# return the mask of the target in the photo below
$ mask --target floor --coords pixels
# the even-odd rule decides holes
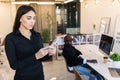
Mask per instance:
[[[44,72],[45,76],[45,80],[75,80],[75,75],[71,73],[70,73],[67,71],[65,63],[63,59],[61,60],[56,60],[54,57],[53,61],[43,62]],[[0,60],[1,62],[0,63],[3,62],[3,64],[0,64],[0,80],[13,80],[14,72],[13,70],[9,68],[9,65],[6,57],[4,52],[3,51],[1,55],[0,53]],[[87,80],[84,78],[83,76],[83,80]]]
[[[45,62],[43,63],[44,67],[45,79],[46,80],[75,80],[75,78],[74,74],[67,72],[66,66],[65,65],[64,60],[56,60],[49,62]]]
[[[44,72],[45,76],[45,80],[75,80],[75,78],[74,74],[72,74],[68,72],[67,73],[66,67],[64,61],[65,60],[52,60],[54,61],[43,62]],[[0,54],[0,59],[3,63],[4,64],[0,64],[0,80],[13,80],[14,72],[13,70],[9,68],[8,62],[6,57],[3,53],[1,56]]]

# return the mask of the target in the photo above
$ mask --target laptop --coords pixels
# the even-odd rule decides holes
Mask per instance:
[[[101,37],[100,44],[99,45],[99,49],[101,50],[99,50],[102,54],[104,51],[104,54],[109,56],[111,51],[112,51],[113,44],[114,42],[113,37],[112,37],[108,35],[102,34]]]

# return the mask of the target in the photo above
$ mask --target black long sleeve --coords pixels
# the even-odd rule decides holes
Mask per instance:
[[[19,79],[16,80],[20,80],[44,80],[44,76],[42,62],[41,64],[42,60],[44,60],[48,58],[48,56],[46,56],[38,60],[35,57],[35,53],[39,51],[39,48],[40,50],[43,46],[42,41],[40,34],[34,31],[30,31],[32,32],[31,38],[30,36],[30,40],[25,37],[18,31],[14,32],[13,32],[7,35],[5,39],[5,49],[8,60],[9,63],[11,68],[15,70],[16,70],[16,74]],[[25,78],[23,79],[20,78]],[[26,76],[27,74],[27,78]]]
[[[64,45],[63,54],[63,55],[66,60],[68,65],[70,66],[74,66],[79,64],[83,64],[83,59],[80,57],[78,57],[78,54],[82,54],[80,52],[75,49],[72,45]]]
[[[7,54],[6,54],[10,64],[10,67],[15,70],[18,69],[23,68],[32,63],[35,61],[36,61],[35,55],[33,54],[30,55],[22,58],[23,59],[18,59],[17,56],[16,52],[17,53],[16,51],[15,44],[12,39],[11,37],[6,37],[5,44],[5,49]],[[24,50],[24,46],[23,49],[22,47],[20,47]]]

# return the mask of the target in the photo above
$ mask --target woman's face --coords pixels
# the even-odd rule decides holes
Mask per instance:
[[[20,20],[21,24],[20,27],[22,27],[28,30],[31,30],[32,29],[34,25],[36,20],[35,17],[37,16],[35,14],[32,10],[30,11],[25,14],[21,16]]]

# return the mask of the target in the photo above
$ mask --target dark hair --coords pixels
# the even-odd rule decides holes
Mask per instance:
[[[70,44],[72,41],[73,40],[70,35],[66,35],[64,38],[65,45],[66,44]]]
[[[13,28],[13,32],[19,29],[21,22],[20,24],[20,20],[21,16],[32,10],[32,11],[36,13],[33,7],[27,5],[23,5],[19,7],[17,11],[15,19]]]

